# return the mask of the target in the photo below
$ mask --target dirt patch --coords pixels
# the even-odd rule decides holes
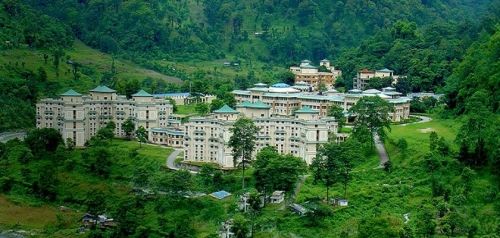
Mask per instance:
[[[420,129],[418,130],[422,133],[430,133],[434,131],[436,131],[432,128],[426,128],[422,129]]]

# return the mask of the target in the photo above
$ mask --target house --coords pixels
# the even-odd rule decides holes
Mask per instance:
[[[218,191],[210,194],[210,196],[220,200],[225,198],[231,195],[232,194],[226,191],[222,190],[220,191]]]
[[[294,203],[289,206],[292,211],[297,214],[301,216],[303,216],[309,211],[306,208],[299,204]]]
[[[101,228],[113,227],[117,225],[114,219],[106,217],[108,216],[104,214],[103,214],[96,216],[93,215],[89,213],[86,213],[82,218],[82,222],[84,227],[92,227],[97,225]]]
[[[274,204],[278,204],[283,202],[284,201],[285,193],[286,192],[278,190],[273,192],[270,198],[270,202]]]
[[[348,200],[346,199],[338,198],[334,198],[332,199],[331,200],[331,204],[337,206],[344,207],[348,206]]]
[[[233,223],[233,221],[234,220],[230,219],[226,221],[221,223],[221,226],[219,230],[219,237],[222,238],[231,238],[235,237],[235,234],[231,231]]]
[[[95,216],[92,215],[88,213],[86,213],[82,218],[82,222],[85,227],[93,226],[95,225],[97,221],[95,217]]]

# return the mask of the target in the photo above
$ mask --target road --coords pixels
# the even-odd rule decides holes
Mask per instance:
[[[166,164],[169,169],[175,170],[179,170],[181,168],[176,165],[175,161],[177,157],[182,151],[183,150],[178,149],[174,149],[174,151],[168,156],[166,160]]]
[[[430,117],[418,115],[410,115],[413,116],[420,118],[420,121],[407,123],[403,124],[398,125],[400,126],[403,126],[415,124],[423,123],[431,121],[433,119]]]
[[[380,139],[378,134],[374,134],[374,140],[376,149],[380,159],[380,162],[379,167],[383,167],[386,162],[389,161],[389,158],[383,143]]]
[[[26,132],[21,132],[17,131],[19,132],[8,132],[0,133],[0,142],[4,143],[10,140],[17,138],[21,139],[21,140],[25,138],[26,134]]]

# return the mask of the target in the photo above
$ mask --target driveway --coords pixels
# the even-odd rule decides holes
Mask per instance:
[[[403,124],[398,125],[400,126],[403,126],[422,123],[428,122],[432,120],[432,118],[430,117],[419,115],[410,115],[413,116],[420,118],[420,121],[407,123]]]

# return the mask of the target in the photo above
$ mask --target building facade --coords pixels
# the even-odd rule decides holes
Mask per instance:
[[[165,99],[154,99],[152,95],[142,90],[135,94],[129,99],[122,95],[118,95],[115,90],[109,88],[104,86],[100,86],[90,90],[89,95],[83,95],[73,90],[70,90],[60,95],[59,99],[42,99],[36,106],[37,113],[36,120],[36,124],[37,128],[52,128],[56,129],[61,133],[64,140],[71,139],[76,147],[82,147],[91,137],[95,135],[100,128],[105,127],[108,122],[113,121],[116,125],[115,132],[115,136],[120,137],[125,137],[126,135],[122,127],[124,122],[129,118],[133,119],[136,128],[143,126],[150,134],[152,128],[165,128],[169,126],[169,117],[172,112],[172,106]]]
[[[325,59],[320,62],[320,67],[323,66],[329,71],[327,72],[320,72],[318,67],[312,65],[310,60],[303,60],[299,66],[294,66],[290,67],[290,71],[295,75],[295,84],[302,82],[312,86],[317,89],[321,83],[328,87],[333,87],[337,78],[341,75],[341,71],[335,69],[335,67],[331,65],[329,60]]]
[[[358,71],[357,75],[353,80],[353,89],[357,89],[362,90],[366,89],[369,85],[370,80],[374,78],[391,78],[392,80],[392,85],[396,84],[399,77],[399,76],[394,74],[394,71],[386,68],[378,70],[373,71],[367,69],[363,69],[359,71]]]
[[[187,105],[197,103],[211,103],[216,97],[213,95],[204,95],[206,94],[193,95],[190,93],[163,93],[161,94],[154,94],[153,96],[156,98],[160,98],[171,99],[175,101],[176,105]]]
[[[400,92],[395,92],[394,88],[387,87],[381,91],[372,89],[363,91],[361,90],[351,90],[347,93],[339,93],[334,90],[330,90],[320,95],[318,92],[303,92],[283,83],[280,83],[267,87],[260,84],[246,90],[234,90],[233,93],[238,104],[246,101],[251,102],[260,102],[270,107],[269,111],[270,115],[276,115],[289,116],[293,115],[294,111],[305,106],[318,111],[321,117],[325,117],[328,113],[328,108],[332,105],[336,105],[343,108],[346,113],[351,107],[355,105],[360,98],[367,96],[378,96],[388,101],[395,108],[395,112],[391,116],[392,122],[399,122],[409,118],[410,108],[410,98],[402,97]]]
[[[199,162],[208,162],[215,163],[224,168],[232,168],[235,166],[232,155],[231,148],[227,145],[232,134],[231,129],[236,120],[241,117],[245,117],[252,118],[255,124],[259,129],[256,141],[256,148],[254,155],[263,148],[269,146],[275,147],[278,152],[285,154],[291,154],[298,157],[303,158],[306,163],[310,164],[316,155],[318,145],[328,142],[329,134],[336,133],[338,125],[334,118],[319,116],[319,111],[306,107],[304,107],[296,111],[294,116],[282,116],[270,114],[270,107],[261,102],[250,103],[249,101],[238,105],[236,110],[231,108],[226,105],[209,116],[192,118],[184,125],[185,129],[184,148],[184,157],[185,161]]]

